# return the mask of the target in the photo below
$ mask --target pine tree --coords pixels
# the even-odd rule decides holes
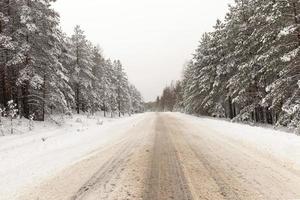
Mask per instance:
[[[299,93],[299,69],[300,23],[299,16],[300,6],[298,1],[290,0],[279,1],[275,0],[260,1],[256,0],[236,0],[234,5],[229,7],[229,12],[223,22],[218,20],[213,31],[204,34],[196,51],[193,58],[184,70],[183,79],[177,89],[171,86],[164,90],[160,103],[163,109],[170,109],[168,99],[172,90],[176,95],[176,105],[181,105],[184,112],[221,117],[226,117],[238,121],[246,121],[268,123],[294,127],[299,127],[300,118]]]
[[[129,83],[120,61],[113,63],[102,56],[100,49],[87,40],[82,30],[76,25],[73,36],[69,37],[59,29],[59,16],[51,6],[55,0],[45,0],[41,1],[29,0],[4,0],[0,2],[0,107],[3,109],[8,106],[7,102],[12,101],[16,103],[18,110],[18,114],[27,118],[34,115],[36,120],[45,120],[45,116],[57,113],[70,114],[72,109],[76,109],[77,113],[81,111],[94,113],[103,110],[104,112],[111,111],[112,117],[114,112],[125,113],[137,112],[142,102],[139,92],[133,86],[129,88]]]
[[[71,65],[71,79],[72,87],[75,92],[76,111],[79,115],[80,110],[86,111],[90,105],[89,98],[91,95],[87,92],[92,89],[92,79],[94,79],[92,72],[93,64],[90,52],[90,48],[88,41],[87,41],[83,31],[81,30],[79,26],[75,26],[74,33],[71,39],[71,51],[73,59]]]
[[[114,64],[114,68],[116,75],[116,85],[117,97],[117,101],[118,107],[119,117],[121,117],[121,114],[129,113],[130,111],[130,101],[128,80],[121,63],[118,59],[117,61],[114,61],[113,66]]]
[[[93,67],[92,72],[93,70],[93,76],[96,78],[92,80],[93,92],[93,96],[94,96],[92,104],[92,110],[93,114],[96,110],[101,110],[101,109],[104,104],[104,98],[105,94],[104,90],[105,86],[106,82],[102,80],[105,79],[105,60],[101,54],[101,52],[100,47],[94,47],[93,52]],[[105,108],[103,108],[104,110],[105,112]]]
[[[140,93],[134,85],[130,84],[129,88],[130,98],[130,104],[131,102],[130,109],[130,114],[136,113],[140,113],[143,112],[144,108],[144,105],[141,93]]]

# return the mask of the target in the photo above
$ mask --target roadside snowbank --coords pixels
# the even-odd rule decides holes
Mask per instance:
[[[192,125],[204,127],[215,132],[215,133],[236,141],[238,144],[246,145],[263,153],[266,153],[279,160],[289,167],[295,169],[300,170],[300,136],[290,133],[281,131],[277,131],[273,129],[269,128],[257,127],[236,123],[227,122],[227,121],[210,118],[202,117],[198,117],[182,114],[177,112],[176,115],[192,124]]]
[[[26,185],[33,185],[69,166],[95,151],[100,147],[110,143],[113,139],[121,138],[122,134],[143,118],[142,115],[137,115],[119,119],[101,118],[89,119],[85,116],[75,115],[72,119],[68,119],[63,126],[59,127],[49,122],[36,122],[34,130],[29,132],[26,123],[22,123],[18,128],[25,134],[17,135],[9,135],[0,137],[0,200],[8,200],[17,199],[19,193],[26,189]]]

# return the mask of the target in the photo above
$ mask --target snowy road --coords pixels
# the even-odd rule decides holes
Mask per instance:
[[[257,200],[264,199],[277,200],[300,199],[300,169],[296,162],[292,163],[293,159],[300,158],[299,150],[288,155],[292,157],[277,157],[276,149],[272,150],[274,141],[282,139],[277,137],[292,137],[293,144],[290,148],[298,147],[299,138],[295,136],[280,136],[264,133],[260,142],[266,141],[264,147],[257,148],[255,143],[250,141],[252,136],[246,136],[241,133],[237,133],[220,128],[216,127],[213,120],[208,121],[180,114],[162,113],[150,113],[145,116],[135,125],[125,132],[124,137],[119,137],[108,145],[101,147],[85,159],[67,168],[38,186],[33,187],[22,195],[20,199],[25,200],[37,199],[42,200],[123,200],[128,199],[163,200],[167,199],[184,200],[200,200],[204,199],[215,200],[225,199],[230,200],[244,199],[249,200]],[[221,124],[228,124],[232,129],[238,132],[246,128],[258,130],[244,125],[237,125],[220,121]]]

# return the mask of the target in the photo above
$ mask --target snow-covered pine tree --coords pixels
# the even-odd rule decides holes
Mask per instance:
[[[194,113],[208,115],[208,111],[205,107],[205,99],[209,93],[212,88],[215,69],[210,64],[212,58],[209,52],[212,39],[210,34],[206,32],[203,36],[199,46],[194,55],[194,58],[187,70],[192,70],[186,74],[189,74],[189,79],[187,89],[185,93],[186,98],[185,104],[187,105],[187,109]]]
[[[8,15],[10,13],[8,12],[9,6],[8,2],[2,1],[0,3],[0,81],[0,86],[2,90],[0,92],[0,97],[1,95],[0,101],[0,105],[5,105],[7,101],[7,91],[8,85],[7,87],[8,82],[8,78],[7,59],[8,59],[7,52],[13,48],[12,43],[12,39],[9,35],[7,31],[8,31],[8,26],[10,19]]]
[[[210,41],[207,45],[206,50],[205,62],[206,68],[202,68],[206,70],[206,76],[208,76],[208,79],[201,79],[205,82],[200,82],[199,85],[205,84],[208,92],[206,96],[202,101],[203,110],[213,116],[224,117],[226,116],[225,109],[226,108],[225,101],[227,97],[226,85],[221,83],[226,79],[227,72],[223,64],[224,56],[225,58],[226,53],[224,49],[225,44],[226,44],[224,36],[225,35],[224,30],[224,24],[218,19],[214,27],[214,31],[210,33]]]
[[[130,84],[129,89],[131,104],[130,112],[133,113],[138,113],[143,112],[144,108],[142,96],[141,94],[134,85]]]
[[[124,116],[124,114],[130,112],[130,102],[129,85],[128,81],[127,76],[124,71],[123,67],[120,61],[119,60],[115,60],[113,63],[115,74],[116,72],[116,86],[117,96],[117,100],[119,116],[120,118],[122,113]]]
[[[256,28],[256,24],[251,21],[253,13],[255,9],[253,5],[254,1],[244,0],[239,0],[234,7],[232,7],[233,12],[231,12],[230,19],[229,23],[231,28],[235,27],[236,31],[231,32],[235,39],[235,48],[233,52],[234,58],[233,63],[235,70],[228,82],[228,86],[230,94],[232,98],[232,102],[236,105],[241,108],[237,113],[236,109],[234,114],[236,120],[247,121],[253,120],[256,121],[258,120],[258,109],[260,108],[259,103],[260,101],[258,84],[257,75],[258,70],[260,66],[255,62],[255,54],[259,47],[256,42],[257,38],[253,37],[253,33],[255,32]]]
[[[182,104],[185,112],[215,116],[225,116],[232,119],[266,123],[271,123],[294,127],[299,127],[300,118],[299,85],[299,73],[300,19],[300,2],[295,0],[286,0],[282,1],[272,0],[265,1],[251,0],[236,0],[223,22],[218,21],[214,31],[204,34],[192,60],[185,69],[182,84]],[[161,105],[166,103],[166,89],[160,101]]]
[[[117,94],[118,96],[117,87],[117,73],[112,61],[109,59],[107,60],[106,61],[106,68],[105,72],[107,79],[108,77],[107,83],[108,81],[108,87],[106,91],[107,97],[108,99],[107,108],[110,112],[111,113],[111,117],[113,117],[116,111],[118,111],[118,107]]]
[[[107,108],[103,108],[105,97],[106,96],[105,91],[107,87],[107,80],[105,72],[105,60],[103,56],[102,55],[101,50],[99,46],[95,47],[94,46],[93,53],[93,74],[95,78],[92,83],[93,87],[94,99],[92,103],[92,112],[94,113],[95,111],[103,109],[106,113],[105,109]]]
[[[23,106],[23,114],[27,117],[32,113],[36,113],[36,119],[40,120],[44,120],[45,113],[50,112],[51,108],[55,108],[61,112],[65,112],[68,106],[65,99],[64,90],[68,87],[66,75],[66,70],[60,62],[59,57],[62,51],[61,40],[59,40],[61,33],[58,28],[59,22],[58,14],[51,7],[52,0],[36,1],[26,0],[28,1],[19,1],[24,3],[19,7],[21,29],[23,36],[19,36],[19,39],[25,48],[24,52],[25,58],[18,77],[18,85],[22,85]]]
[[[61,97],[64,102],[65,100],[66,109],[64,113],[70,114],[73,107],[74,109],[75,105],[75,93],[72,87],[72,83],[71,81],[72,73],[71,75],[72,69],[72,62],[74,58],[72,55],[71,49],[72,45],[71,40],[68,36],[61,31],[60,30],[61,34],[59,34],[60,48],[60,54],[58,57],[60,64],[61,62],[62,68],[61,72],[62,70],[61,76],[63,80],[60,84],[62,89],[61,90],[63,94],[63,96]]]
[[[119,100],[123,113],[132,111],[132,99],[130,99],[128,81],[125,74],[122,70],[122,76],[119,76],[120,72],[110,61],[106,61],[101,55],[101,51],[85,38],[83,31],[77,26],[72,37],[68,37],[58,28],[59,24],[59,16],[50,5],[56,0],[45,0],[41,1],[27,0],[4,0],[0,2],[0,103],[6,108],[8,100],[12,100],[17,104],[18,108],[19,114],[28,118],[31,114],[35,114],[35,119],[44,120],[45,114],[60,113],[70,113],[71,108],[76,108],[77,112],[84,111],[90,111],[94,112],[99,110],[110,111],[112,114],[118,110],[118,97],[125,97],[127,93],[127,100]],[[122,87],[118,84],[121,79]]]
[[[276,111],[276,115],[272,117],[275,118],[278,124],[286,126],[297,127],[299,128],[300,117],[299,86],[300,72],[299,68],[300,42],[300,2],[295,0],[276,1],[273,5],[272,16],[269,20],[275,24],[269,31],[276,38],[269,44],[273,47],[268,51],[265,54],[267,58],[265,63],[269,63],[269,71],[277,75],[275,80],[274,78],[272,82],[267,88],[268,93],[264,101],[270,105],[272,109]]]
[[[104,115],[106,118],[107,112],[108,112],[112,110],[112,107],[110,103],[111,101],[110,102],[111,93],[114,93],[113,84],[112,80],[113,82],[111,71],[112,65],[110,60],[106,60],[102,61],[104,62],[102,66],[102,72],[99,82],[100,80],[100,93],[102,100],[102,110],[104,111]]]
[[[174,89],[174,93],[176,97],[175,103],[174,110],[181,112],[185,111],[184,110],[183,101],[183,90],[182,83],[181,81],[177,81],[175,84]]]
[[[193,99],[194,99],[192,94],[194,93],[192,92],[197,90],[197,83],[195,79],[194,80],[194,75],[196,71],[196,67],[193,62],[193,60],[191,60],[185,67],[183,73],[182,87],[183,89],[183,101],[184,111],[188,113],[194,113]],[[159,101],[160,103],[160,98]]]
[[[6,0],[0,2],[0,89],[1,87],[0,94],[0,104],[4,105],[6,106],[8,101],[14,98],[16,89],[16,74],[18,73],[16,65],[22,62],[22,55],[19,54],[19,47],[21,46],[16,39],[17,31],[19,31],[17,12],[19,5],[16,0]]]
[[[90,102],[92,95],[90,92],[92,88],[92,82],[95,78],[92,73],[93,65],[91,47],[84,34],[84,33],[79,26],[75,26],[74,33],[71,38],[71,51],[73,59],[71,65],[71,75],[70,79],[72,87],[75,93],[76,110],[79,115],[80,110],[87,111],[90,106]]]

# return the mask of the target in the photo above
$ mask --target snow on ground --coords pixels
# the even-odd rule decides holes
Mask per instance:
[[[218,119],[209,118],[203,117],[197,117],[183,114],[179,113],[175,113],[183,119],[188,121],[194,125],[197,126],[205,127],[209,130],[213,131],[217,134],[227,137],[243,145],[245,145],[263,153],[266,153],[271,156],[283,162],[288,167],[299,170],[300,168],[300,136],[291,133],[280,131],[275,130],[271,128],[260,127],[256,127],[248,125],[230,122]]]
[[[111,145],[113,142],[124,137],[124,133],[141,121],[147,115],[136,115],[129,117],[119,119],[103,118],[98,118],[88,119],[87,116],[80,115],[76,115],[71,119],[67,119],[63,126],[58,126],[50,122],[35,122],[35,126],[33,131],[28,131],[28,122],[24,121],[20,124],[15,126],[17,133],[24,133],[22,134],[0,136],[0,199],[7,200],[16,199],[19,194],[29,186],[39,185],[42,181],[75,163],[93,154],[97,149]],[[234,141],[268,155],[281,161],[288,167],[300,170],[300,137],[293,134],[275,130],[270,128],[255,127],[248,125],[233,123],[222,120],[202,117],[200,118],[179,113],[173,114],[193,126],[197,126],[203,131],[208,130],[207,133],[212,133],[211,130],[216,134]],[[100,122],[103,121],[103,126]]]
[[[100,147],[105,145],[117,138],[121,138],[122,134],[144,117],[137,115],[120,119],[102,118],[97,117],[88,119],[87,116],[80,115],[76,115],[72,118],[67,119],[63,126],[58,126],[50,122],[36,122],[33,131],[28,131],[28,122],[24,121],[15,127],[18,133],[23,133],[23,134],[0,136],[0,199],[16,199],[18,194],[25,189],[27,185],[34,185],[46,178],[71,165],[88,155],[91,154]]]

